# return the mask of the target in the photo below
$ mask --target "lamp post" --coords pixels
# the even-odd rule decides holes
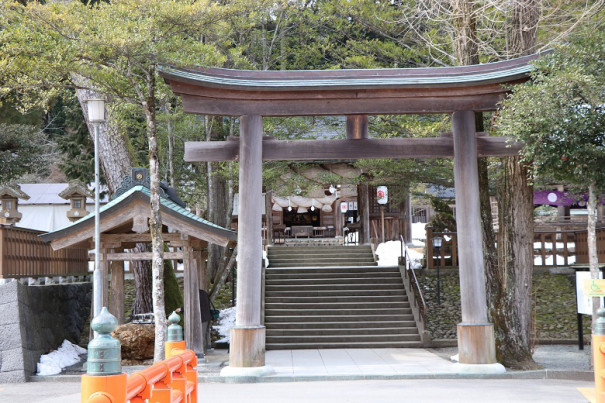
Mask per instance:
[[[102,283],[103,279],[100,267],[100,229],[99,208],[100,204],[99,191],[100,182],[99,167],[99,154],[98,150],[99,136],[99,125],[105,121],[105,103],[104,99],[87,99],[88,120],[92,124],[94,133],[94,151],[95,203],[94,211],[95,213],[95,229],[94,233],[95,245],[95,259],[93,277],[93,310],[95,318],[101,311],[103,298],[102,297]]]
[[[441,304],[440,297],[440,249],[442,245],[443,238],[441,237],[433,237],[432,242],[433,242],[433,246],[437,253],[437,266],[436,264],[437,270],[437,300],[439,306]]]

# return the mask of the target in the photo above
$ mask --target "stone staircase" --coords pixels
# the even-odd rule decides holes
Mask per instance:
[[[397,347],[420,347],[422,344],[398,267],[377,267],[370,246],[330,246],[326,247],[271,247],[268,251],[270,264],[265,273],[265,303],[266,349],[364,348]]]

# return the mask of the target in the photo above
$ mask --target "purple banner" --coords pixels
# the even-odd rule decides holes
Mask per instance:
[[[585,207],[589,196],[586,194],[574,194],[566,191],[546,190],[539,191],[534,191],[534,204],[537,205],[566,206],[572,206]],[[600,204],[605,204],[605,198],[601,198],[599,201]]]

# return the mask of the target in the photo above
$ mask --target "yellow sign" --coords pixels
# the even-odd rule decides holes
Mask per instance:
[[[589,297],[605,297],[605,279],[591,279],[589,280],[585,280],[584,285],[584,296]]]

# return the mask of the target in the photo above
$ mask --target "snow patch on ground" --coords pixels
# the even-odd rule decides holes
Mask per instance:
[[[413,246],[418,247],[422,247],[425,245],[426,237],[426,223],[413,223],[412,226],[412,242]]]
[[[379,244],[376,250],[376,254],[378,258],[378,266],[397,266],[399,256],[401,256],[401,241],[389,241],[384,243]],[[408,256],[410,257],[412,268],[417,269],[421,268],[421,261],[423,257],[423,254],[410,249],[408,249]]]
[[[268,257],[267,252],[266,250],[263,250],[263,258],[265,265],[265,267],[268,267],[269,265],[269,261]]]
[[[37,375],[44,376],[55,375],[60,374],[63,369],[69,366],[76,364],[80,361],[80,355],[87,353],[87,350],[68,341],[69,340],[64,340],[62,344],[58,349],[40,357],[40,361],[37,365]]]
[[[212,327],[219,332],[221,339],[217,340],[217,343],[230,343],[230,332],[231,328],[235,326],[236,311],[236,307],[232,307],[225,309],[221,310],[219,315],[218,324]]]

